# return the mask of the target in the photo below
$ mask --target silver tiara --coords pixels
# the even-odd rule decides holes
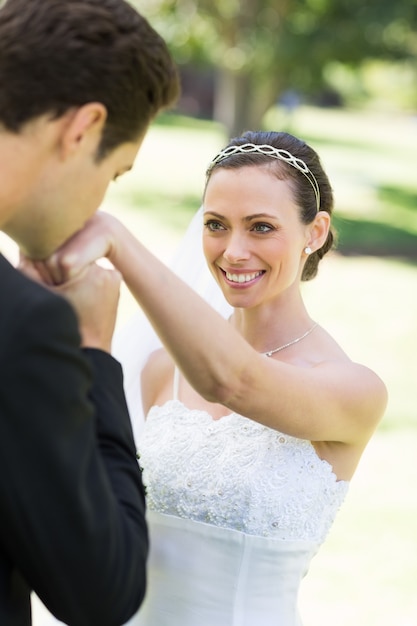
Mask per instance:
[[[218,153],[211,162],[207,170],[208,174],[214,166],[227,158],[236,154],[247,154],[256,153],[265,155],[285,162],[299,171],[308,179],[313,189],[316,198],[317,210],[320,211],[320,191],[318,183],[314,175],[310,170],[304,161],[294,156],[286,150],[276,148],[270,145],[266,144],[259,145],[251,143],[244,143],[246,144],[229,146]]]

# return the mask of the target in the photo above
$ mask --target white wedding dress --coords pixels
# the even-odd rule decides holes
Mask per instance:
[[[348,489],[348,481],[337,481],[330,464],[319,458],[310,442],[282,434],[237,414],[230,414],[216,421],[205,411],[187,409],[173,394],[175,398],[160,407],[155,406],[150,411],[139,441],[140,462],[147,491],[148,513],[151,547],[148,569],[148,589],[145,601],[137,615],[128,624],[132,626],[298,626],[300,622],[297,607],[298,591],[311,559],[326,536]]]
[[[152,407],[145,422],[141,407],[140,372],[150,353],[161,345],[144,316],[139,314],[118,335],[114,350],[124,367],[127,398],[147,492],[148,519],[151,545],[148,566],[148,586],[145,601],[137,614],[128,622],[128,626],[300,626],[297,605],[299,586],[312,558],[325,538],[348,490],[348,481],[338,481],[329,463],[320,459],[310,442],[288,436],[234,413],[217,420],[202,410],[190,410],[178,400],[178,369],[174,380],[173,399],[160,407]],[[202,213],[201,208],[192,220],[171,268],[227,319],[232,311],[207,268],[201,247]]]

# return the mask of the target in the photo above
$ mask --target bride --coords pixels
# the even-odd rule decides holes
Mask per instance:
[[[106,256],[122,274],[164,347],[151,340],[149,346],[154,349],[141,372],[146,351],[142,331],[131,326],[127,331],[123,358],[130,406],[147,494],[151,549],[147,598],[138,615],[130,623],[138,626],[294,626],[300,624],[297,608],[298,587],[316,551],[327,535],[363,451],[384,412],[387,399],[385,386],[376,374],[364,366],[353,362],[323,327],[309,316],[300,292],[300,281],[314,278],[320,261],[333,244],[331,221],[333,198],[330,184],[315,151],[294,136],[277,132],[249,132],[234,140],[214,158],[208,169],[202,208],[193,222],[201,228],[205,261],[229,308],[224,309],[206,276],[200,296],[186,284],[196,281],[197,252],[186,255],[184,280],[165,267],[113,217],[100,213],[47,263],[55,284],[64,281],[98,258]],[[141,389],[145,422],[139,415]],[[200,247],[200,239],[191,231],[192,243]]]

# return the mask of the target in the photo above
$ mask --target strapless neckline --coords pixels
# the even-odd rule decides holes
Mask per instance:
[[[199,409],[189,409],[180,401],[175,399],[151,408],[138,446],[149,509],[163,513],[241,531],[253,535],[273,537],[283,540],[323,540],[348,489],[348,481],[338,481],[330,464],[318,456],[311,442],[286,435],[236,413],[229,414],[218,420],[213,420],[209,412]]]
[[[176,415],[178,406],[185,413],[195,416],[199,419],[203,419],[213,426],[224,420],[228,421],[235,419],[238,423],[242,420],[250,423],[253,427],[263,429],[268,429],[289,440],[298,441],[302,441],[308,444],[319,462],[326,464],[337,482],[349,485],[350,481],[339,479],[334,470],[330,462],[320,457],[311,441],[294,437],[283,433],[275,429],[270,428],[245,416],[235,412],[230,412],[219,418],[214,418],[207,410],[201,409],[192,409],[186,406],[183,402],[178,399],[171,399],[160,405],[155,405],[151,407],[146,418],[146,421],[156,413],[168,409],[173,408]],[[219,428],[226,426],[223,423]]]

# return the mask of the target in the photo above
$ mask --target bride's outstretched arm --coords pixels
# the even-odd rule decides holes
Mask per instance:
[[[114,217],[104,213],[97,213],[82,230],[52,257],[48,264],[52,279],[58,284],[71,278],[88,264],[106,256],[122,275],[130,290],[151,322],[164,345],[171,354],[192,386],[209,401],[220,403],[234,411],[291,435],[318,441],[337,441],[354,443],[368,438],[385,409],[386,393],[382,381],[371,371],[346,359],[324,362],[309,368],[297,367],[263,356],[250,346],[230,324],[148,250]]]
[[[117,268],[132,293],[151,322],[165,347],[173,356],[192,385],[207,399],[228,405],[231,369],[236,380],[243,380],[245,369],[257,354],[230,324],[138,241],[124,225],[111,215],[100,211],[87,223],[86,227],[64,245],[47,263],[51,282],[59,284],[71,279],[88,265],[98,259],[105,257]]]

